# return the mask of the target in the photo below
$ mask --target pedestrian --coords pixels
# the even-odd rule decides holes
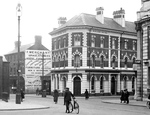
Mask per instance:
[[[85,93],[85,99],[88,99],[89,98],[89,94],[86,88],[84,95]]]
[[[125,91],[121,90],[121,97],[120,98],[121,102],[120,102],[121,104],[123,100],[124,102],[124,92]]]
[[[56,90],[55,88],[54,93],[53,95],[55,104],[57,104],[58,100],[59,93],[57,89]]]
[[[36,95],[39,95],[39,88],[37,88],[36,93]]]
[[[25,94],[23,90],[23,89],[20,90],[21,95],[21,99],[22,103],[25,97]]]
[[[129,93],[127,89],[125,89],[124,92],[124,96],[126,104],[130,103],[129,102]]]
[[[63,91],[63,96],[65,96],[65,88]],[[64,99],[64,106],[65,104],[65,97]]]
[[[65,95],[64,95],[66,107],[66,113],[70,113],[69,109],[69,105],[71,102],[71,97],[74,98],[74,96],[69,90],[69,88],[66,88]]]

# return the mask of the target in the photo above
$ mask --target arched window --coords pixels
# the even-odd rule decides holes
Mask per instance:
[[[92,55],[92,60],[91,61],[92,67],[95,67],[95,55]]]
[[[103,68],[104,66],[104,58],[103,54],[100,58],[100,67]]]
[[[91,82],[91,90],[94,90],[95,88],[95,79],[93,75]]]
[[[65,69],[65,54],[63,57],[63,65]]]
[[[104,78],[102,76],[100,79],[100,89],[103,89],[103,82]]]
[[[80,56],[76,54],[74,58],[74,67],[80,67]]]
[[[124,61],[125,67],[127,69],[128,58],[126,56],[125,58],[125,63]]]

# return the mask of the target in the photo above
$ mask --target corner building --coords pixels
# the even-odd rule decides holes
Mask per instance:
[[[96,9],[96,15],[82,13],[82,14],[75,16],[67,22],[65,17],[61,17],[58,19],[59,27],[54,29],[50,34],[52,38],[52,53],[51,86],[52,90],[59,89],[62,94],[65,87],[69,87],[76,97],[77,96],[83,95],[86,88],[90,93],[92,95],[114,95],[119,94],[122,89],[127,88],[130,93],[135,94],[136,86],[136,77],[135,62],[137,54],[137,40],[135,28],[135,24],[132,22],[125,21],[125,12],[122,8],[119,10],[113,12],[113,18],[104,17],[103,11],[105,10],[101,7],[96,8]]]

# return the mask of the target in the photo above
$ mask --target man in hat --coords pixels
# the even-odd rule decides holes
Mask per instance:
[[[64,98],[66,106],[66,113],[70,113],[69,108],[69,103],[71,103],[71,97],[74,98],[74,96],[69,90],[69,88],[66,88],[64,96]]]

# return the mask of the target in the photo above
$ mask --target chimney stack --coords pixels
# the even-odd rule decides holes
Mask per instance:
[[[121,8],[120,10],[116,11],[113,12],[113,17],[116,22],[123,27],[125,27],[125,10]]]
[[[35,45],[41,45],[42,43],[42,36],[36,35],[35,38]]]
[[[97,8],[96,9],[97,13],[96,18],[97,20],[103,24],[104,24],[104,20],[103,9],[104,11],[103,7],[99,7]]]
[[[59,26],[61,26],[65,24],[67,19],[66,17],[60,17],[59,19],[58,17],[58,22]]]

